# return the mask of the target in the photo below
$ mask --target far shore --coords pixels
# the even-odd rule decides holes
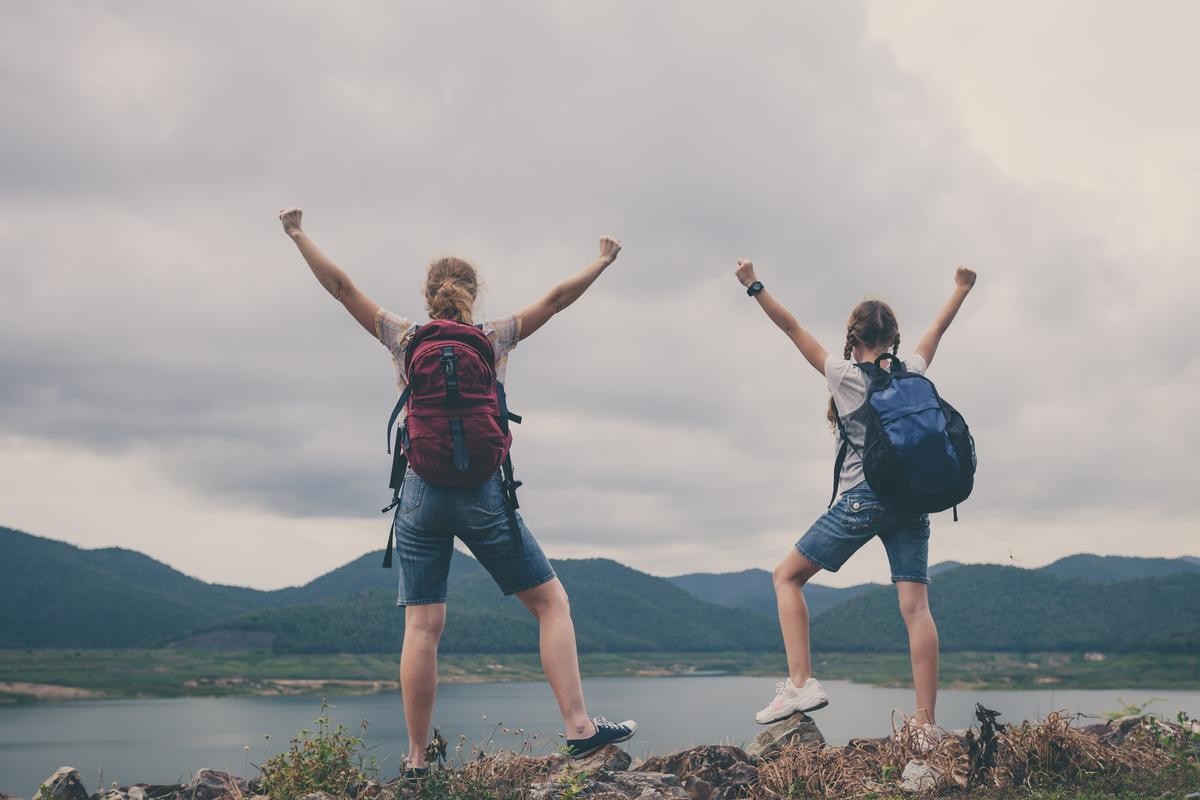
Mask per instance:
[[[0,650],[0,703],[69,701],[142,697],[341,695],[399,691],[397,654],[273,654],[269,652],[158,649],[154,650]],[[943,653],[941,687],[949,689],[1110,689],[1177,690],[1200,689],[1200,654]],[[778,676],[785,666],[782,653],[719,652],[715,653],[583,653],[580,666],[586,678],[620,677],[659,678],[718,675]],[[498,654],[449,654],[440,657],[441,682],[456,684],[542,680],[541,665],[536,653]],[[822,678],[891,687],[910,686],[910,670],[907,653],[828,653],[815,655],[815,667]]]

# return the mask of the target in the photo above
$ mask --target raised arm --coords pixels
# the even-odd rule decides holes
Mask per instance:
[[[976,272],[964,266],[958,266],[955,275],[955,287],[950,297],[942,308],[929,329],[919,341],[915,353],[924,359],[927,365],[931,363],[942,337],[950,325],[976,281]]]
[[[824,376],[825,364],[828,354],[824,347],[806,330],[802,327],[793,315],[764,288],[754,296],[765,313],[789,338],[799,350],[811,366]],[[748,287],[757,280],[752,262],[745,259],[739,259],[736,275],[742,285]]]
[[[616,258],[621,248],[621,243],[616,239],[607,236],[600,238],[599,256],[577,275],[557,285],[541,299],[518,313],[520,321],[520,339],[526,339],[539,329],[555,314],[561,311],[578,299]]]
[[[357,289],[347,274],[326,256],[321,251],[301,229],[302,210],[298,208],[282,209],[279,216],[285,232],[295,243],[316,278],[329,293],[345,307],[359,324],[376,337],[375,319],[379,306]]]

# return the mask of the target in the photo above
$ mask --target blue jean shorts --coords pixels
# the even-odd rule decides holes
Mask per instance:
[[[860,548],[876,535],[883,543],[889,561],[892,581],[928,583],[928,542],[930,534],[928,514],[886,510],[865,481],[845,491],[834,505],[814,523],[795,545],[796,550],[822,568],[835,573]]]
[[[518,514],[518,538],[512,533],[499,473],[482,486],[467,488],[430,485],[410,470],[405,475],[399,508],[395,519],[396,553],[399,564],[398,606],[445,603],[454,538],[458,537],[493,578],[505,596],[546,583],[556,576],[545,555]]]

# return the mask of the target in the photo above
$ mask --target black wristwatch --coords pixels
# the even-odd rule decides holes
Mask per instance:
[[[756,280],[747,287],[747,295],[753,297],[764,289],[764,286],[762,282]]]

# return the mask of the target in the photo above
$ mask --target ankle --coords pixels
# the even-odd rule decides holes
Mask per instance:
[[[427,765],[424,751],[422,750],[419,754],[415,755],[411,753],[409,755],[404,762],[404,768],[418,769],[425,768]]]
[[[789,676],[794,686],[800,688],[812,677],[811,672],[799,672],[797,673],[793,673]]]
[[[571,721],[565,725],[566,737],[569,739],[585,739],[595,735],[596,729],[593,722],[590,718],[584,717],[582,719]]]

